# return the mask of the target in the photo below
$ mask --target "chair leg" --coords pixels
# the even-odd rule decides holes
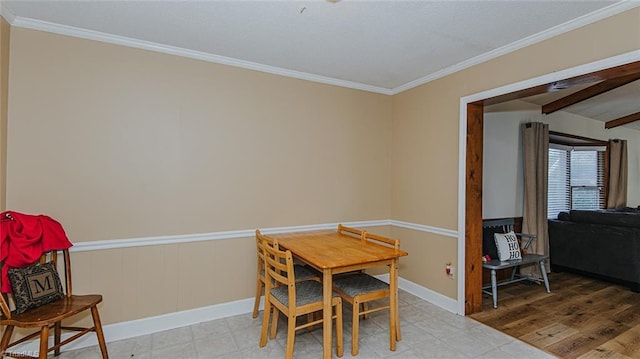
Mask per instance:
[[[540,265],[541,273],[543,278],[547,293],[550,293],[550,288],[546,271],[544,259],[543,261],[540,261]]]
[[[358,355],[359,350],[358,341],[359,329],[360,303],[355,297],[352,306],[353,310],[352,319],[352,345],[351,352],[353,356]]]
[[[46,359],[48,355],[48,345],[49,327],[50,326],[46,325],[41,328],[40,335],[39,359]]]
[[[513,267],[511,275],[511,280],[514,280],[516,276],[516,273],[518,269],[518,266],[514,266],[516,267]]]
[[[4,331],[2,338],[0,342],[0,359],[2,358],[4,354],[8,347],[12,334],[14,327],[13,325],[7,325]]]
[[[104,334],[97,306],[93,306],[91,309],[91,312],[95,329],[98,342],[101,352],[103,359],[108,359],[108,353],[106,343],[104,338]]]
[[[402,338],[401,338],[400,319],[399,311],[397,308],[396,310],[396,341],[400,342]]]
[[[287,359],[292,359],[293,357],[293,353],[295,336],[296,316],[292,315],[288,316],[287,337],[285,357]]]
[[[258,277],[257,279],[256,292],[252,317],[255,318],[258,316],[260,298],[261,298],[263,283],[259,276]]]
[[[343,326],[343,320],[342,303],[340,300],[335,307],[336,307],[336,354],[338,357],[342,357],[344,352]]]
[[[60,343],[61,335],[61,322],[59,321],[54,324],[54,343],[56,347],[54,351],[54,356],[59,356],[60,354],[60,347],[57,345]]]
[[[269,301],[265,299],[265,306],[263,312],[263,321],[262,326],[260,343],[260,347],[264,347],[266,345],[268,328],[269,326],[269,319],[271,311],[271,305]]]
[[[280,312],[276,307],[272,307],[273,312],[273,316],[271,324],[271,330],[270,339],[274,340],[276,338],[278,322],[279,322]]]
[[[400,317],[399,304],[397,293],[396,294],[396,306],[395,310],[396,316],[396,329],[395,338],[397,342],[401,341]],[[391,306],[391,298],[389,295],[389,306]],[[389,308],[389,312],[390,314],[390,310]]]
[[[492,290],[493,308],[497,308],[497,277],[496,270],[492,268],[491,273],[491,282]]]

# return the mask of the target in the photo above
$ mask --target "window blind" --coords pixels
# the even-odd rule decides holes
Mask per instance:
[[[604,175],[604,159],[605,153],[604,148],[572,148],[565,146],[549,146],[548,204],[547,214],[548,218],[557,218],[558,213],[572,209],[583,209],[587,210],[605,208]]]
[[[568,211],[570,207],[569,179],[570,180],[568,151],[563,149],[549,148],[549,159],[548,164],[549,168],[548,173],[548,209],[547,214],[548,218],[556,218],[558,213],[562,211]]]

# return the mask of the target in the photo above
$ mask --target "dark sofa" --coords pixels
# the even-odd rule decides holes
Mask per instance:
[[[634,292],[640,292],[640,211],[634,208],[627,208],[620,210],[604,210],[596,211],[574,210],[560,213],[557,219],[549,219],[549,226],[550,262],[553,271],[569,271],[592,276],[627,286]]]

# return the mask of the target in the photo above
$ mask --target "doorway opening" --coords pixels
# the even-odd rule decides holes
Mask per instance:
[[[607,80],[640,72],[640,50],[629,53],[513,84],[465,97],[461,99],[460,116],[459,200],[458,241],[458,262],[465,265],[464,275],[458,281],[458,302],[460,314],[468,315],[481,311],[483,299],[482,294],[482,182],[484,107],[553,91],[561,87],[566,88]]]

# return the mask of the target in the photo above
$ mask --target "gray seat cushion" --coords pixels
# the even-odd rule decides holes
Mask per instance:
[[[301,306],[316,302],[321,302],[323,299],[323,287],[321,283],[314,281],[305,281],[296,283],[296,305]],[[287,307],[289,304],[288,287],[282,286],[271,289],[270,294]],[[335,297],[339,295],[334,291],[333,296]]]
[[[306,280],[318,277],[318,275],[311,270],[302,265],[294,265],[294,273],[296,281],[299,281]],[[265,275],[265,271],[263,268],[260,272],[260,275],[264,277]]]
[[[311,270],[302,265],[294,265],[294,273],[295,279],[296,281],[300,281],[310,279],[318,276]]]
[[[350,297],[354,297],[358,295],[389,289],[389,285],[386,283],[372,276],[365,273],[359,273],[336,279],[333,283],[333,287],[340,290]]]

